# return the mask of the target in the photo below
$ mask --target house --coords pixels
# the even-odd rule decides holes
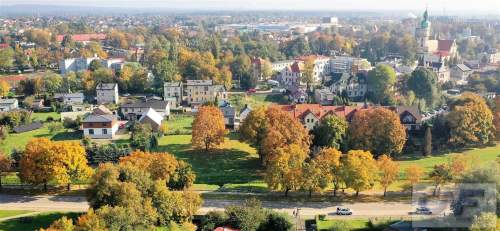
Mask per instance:
[[[319,89],[315,89],[314,94],[315,102],[321,105],[332,105],[333,103],[334,97],[335,95],[327,88],[323,88]]]
[[[302,74],[303,66],[303,64],[299,62],[294,62],[292,65],[288,66],[283,69],[278,77],[278,80],[285,88],[289,89],[294,86],[298,86],[301,84],[300,82]]]
[[[229,105],[221,107],[220,108],[221,112],[223,113],[225,126],[228,129],[235,129],[235,130],[239,128],[240,122],[239,116],[237,113],[235,108]]]
[[[118,104],[119,98],[118,88],[118,84],[114,83],[99,83],[96,88],[96,95],[97,103],[100,104],[108,104],[106,103]]]
[[[56,93],[54,96],[54,98],[66,105],[83,104],[84,98],[85,98],[83,93]]]
[[[266,61],[264,59],[260,58],[254,58],[251,60],[252,74],[252,79],[258,80],[260,81],[264,80],[263,71],[263,66]],[[268,77],[267,75],[266,77]]]
[[[88,114],[82,122],[82,126],[84,131],[84,136],[89,137],[93,139],[113,139],[119,127],[117,120],[115,115],[108,115]]]
[[[427,67],[430,69],[434,72],[435,72],[438,78],[438,82],[441,83],[445,83],[449,81],[450,81],[450,71],[448,67],[443,63],[445,62],[433,62]]]
[[[185,90],[186,100],[189,105],[199,105],[208,102],[218,100],[219,102],[223,101],[227,101],[228,97],[227,91],[223,85],[214,85],[212,80],[187,80],[185,86]]]
[[[44,99],[34,99],[32,104],[31,109],[35,110],[33,111],[38,111],[43,109],[44,107]]]
[[[309,55],[305,56],[300,56],[295,59],[296,61],[304,63],[308,60],[312,60],[314,64],[313,73],[313,82],[318,83],[322,82],[323,79],[332,72],[331,69],[331,63],[330,65],[331,58],[329,57],[318,55]]]
[[[99,106],[92,110],[92,114],[97,115],[113,115],[113,112],[108,109],[108,108],[103,105],[99,105]]]
[[[284,61],[280,61],[271,63],[272,70],[276,72],[280,72],[284,70],[286,68],[290,66],[297,61],[291,60],[286,60]]]
[[[121,106],[121,113],[129,120],[133,121],[138,119],[151,108],[153,109],[164,118],[168,118],[170,115],[170,104],[168,101],[164,101],[160,100],[150,99],[151,100],[139,101],[125,104]]]
[[[239,115],[240,119],[240,123],[242,123],[247,117],[252,110],[251,107],[246,104],[240,111]]]
[[[175,104],[172,104],[172,107],[176,107],[182,104],[183,98],[183,87],[182,82],[165,82],[164,85],[164,100],[167,101],[169,101],[167,99],[171,98],[175,98]]]
[[[4,112],[11,111],[18,108],[19,107],[17,99],[0,99],[0,112]]]
[[[472,73],[472,69],[463,64],[458,64],[451,68],[450,73],[451,80],[457,84],[458,85],[462,85],[467,84],[468,78]]]
[[[150,108],[147,111],[142,114],[138,121],[141,123],[150,125],[153,131],[157,132],[161,130],[162,123],[163,119],[163,116],[156,112],[154,109]]]
[[[353,75],[343,72],[345,73],[333,73],[330,81],[326,83],[332,93],[341,94],[345,94],[350,99],[354,101],[361,101],[364,99],[367,92],[367,72],[359,72]]]
[[[96,60],[101,63],[104,67],[113,69],[115,71],[120,71],[123,67],[124,63],[124,59],[119,58],[101,59],[97,56],[93,56],[95,57],[85,58],[86,57],[64,59],[59,62],[60,72],[63,76],[64,75],[70,72],[82,72],[88,70],[90,65],[92,61]]]
[[[350,78],[352,76],[347,72],[336,72],[332,73],[331,78],[327,83],[326,81],[325,85],[329,87],[329,88],[332,93],[341,94],[345,91],[347,90],[347,86]]]
[[[330,60],[330,68],[331,72],[336,73],[352,73],[354,69],[355,70],[357,71],[359,70],[363,70],[368,71],[372,69],[371,65],[368,61],[367,59],[360,58],[349,56],[336,56]]]
[[[281,110],[287,112],[297,119],[299,119],[306,129],[311,130],[325,117],[331,115],[337,116],[343,118],[349,122],[350,122],[357,111],[375,108],[378,106],[323,106],[319,104],[297,104],[295,105],[285,105],[279,106]],[[393,106],[383,107],[396,113],[400,118],[401,123],[406,127],[407,131],[417,131],[421,129],[422,117],[418,108],[414,107]]]

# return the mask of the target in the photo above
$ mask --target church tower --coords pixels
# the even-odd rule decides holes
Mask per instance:
[[[428,11],[427,8],[423,15],[423,19],[422,20],[417,27],[415,32],[415,36],[417,41],[417,53],[419,61],[422,64],[425,55],[428,51],[429,50],[428,43],[431,38],[431,23],[429,19]]]

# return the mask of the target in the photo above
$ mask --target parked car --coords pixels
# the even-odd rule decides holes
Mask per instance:
[[[352,215],[352,211],[348,208],[345,208],[337,207],[337,215]]]
[[[255,93],[258,91],[254,88],[252,88],[250,89],[246,92],[252,94],[250,93]]]
[[[420,207],[415,209],[417,210],[413,213],[415,214],[420,215],[431,215],[432,213],[432,212],[429,208],[425,207]]]

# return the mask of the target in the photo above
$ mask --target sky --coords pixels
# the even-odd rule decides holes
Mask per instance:
[[[393,0],[138,0],[38,0],[0,0],[0,5],[26,4],[47,5],[97,6],[108,7],[127,7],[181,9],[193,9],[198,10],[203,9],[212,10],[216,9],[221,10],[320,10],[357,10],[361,11],[398,10],[424,10],[427,4],[431,12],[442,13],[450,12],[485,13],[500,13],[500,0]]]

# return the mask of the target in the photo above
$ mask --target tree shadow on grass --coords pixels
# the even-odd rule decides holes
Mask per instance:
[[[32,216],[17,218],[4,221],[0,223],[0,230],[7,231],[32,230],[37,230],[41,228],[47,228],[53,222],[63,216],[76,220],[76,218],[82,213],[76,213],[70,212],[68,213],[45,213],[39,214]]]
[[[67,132],[62,132],[58,133],[52,137],[52,140],[56,141],[73,140],[78,140],[82,139],[82,132],[80,131],[65,131]]]

